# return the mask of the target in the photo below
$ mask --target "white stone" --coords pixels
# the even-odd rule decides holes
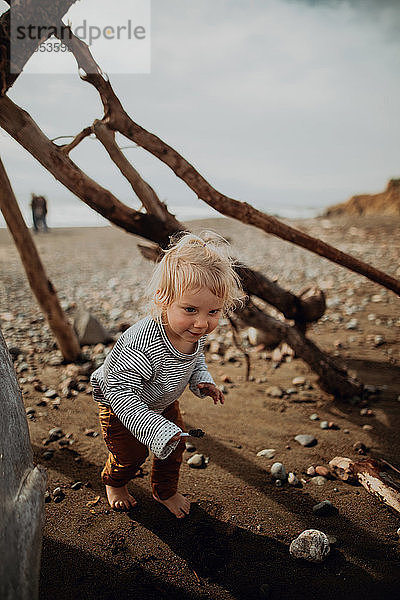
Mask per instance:
[[[330,545],[326,534],[318,530],[310,529],[302,532],[290,545],[289,551],[292,557],[299,558],[316,563],[322,562],[328,555],[330,551]]]

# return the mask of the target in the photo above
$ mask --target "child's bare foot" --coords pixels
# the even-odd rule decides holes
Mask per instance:
[[[178,518],[184,518],[190,511],[190,503],[181,493],[176,493],[168,499],[164,500],[160,499],[157,495],[153,493],[153,498],[159,502],[164,505]]]
[[[128,510],[133,507],[136,506],[137,502],[129,493],[126,485],[122,487],[113,487],[106,484],[106,492],[109,504],[113,509],[122,510]]]

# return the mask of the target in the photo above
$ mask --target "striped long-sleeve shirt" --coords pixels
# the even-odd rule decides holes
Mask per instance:
[[[162,323],[150,317],[146,317],[132,326],[123,333],[101,367],[94,371],[91,377],[94,400],[110,406],[119,419],[141,443],[147,446],[158,457],[164,460],[174,449],[179,442],[167,443],[175,434],[181,431],[179,427],[163,417],[161,413],[172,403],[180,397],[188,383],[192,392],[199,397],[203,397],[196,385],[201,382],[215,383],[206,366],[203,352],[205,336],[198,341],[195,350],[192,354],[185,354],[177,350],[169,340]]]

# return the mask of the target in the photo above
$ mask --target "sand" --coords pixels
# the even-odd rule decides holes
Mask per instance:
[[[200,401],[187,390],[180,401],[187,428],[198,427],[206,432],[205,438],[193,440],[198,452],[210,458],[206,469],[197,470],[182,463],[180,489],[192,501],[191,515],[180,522],[152,499],[149,486],[150,461],[145,463],[142,474],[129,486],[139,505],[127,514],[109,510],[99,475],[107,451],[101,437],[86,434],[99,432],[96,410],[86,379],[81,377],[81,390],[71,398],[61,397],[60,405],[37,406],[45,394],[34,388],[35,381],[57,390],[69,367],[58,363],[54,341],[31,295],[17,253],[7,232],[0,230],[0,325],[9,347],[18,346],[23,353],[16,366],[27,365],[18,375],[25,405],[36,410],[33,420],[28,420],[35,461],[47,466],[49,492],[60,486],[66,495],[62,503],[46,502],[40,590],[40,600],[95,599],[254,599],[392,599],[399,597],[400,570],[398,529],[399,517],[362,488],[332,479],[317,487],[305,473],[309,465],[326,465],[336,454],[360,459],[352,445],[361,440],[368,448],[368,456],[383,458],[399,468],[400,308],[396,295],[323,259],[256,230],[225,218],[192,223],[192,228],[213,228],[229,238],[239,259],[296,293],[311,283],[324,288],[329,304],[325,317],[308,332],[319,346],[345,363],[363,382],[377,387],[376,393],[362,405],[342,402],[321,391],[312,370],[298,357],[274,367],[270,353],[250,349],[252,381],[245,381],[246,362],[240,354],[235,362],[217,362],[208,357],[210,371],[227,392],[225,406],[214,406],[211,399]],[[136,250],[138,239],[112,227],[56,230],[34,236],[44,265],[71,320],[78,306],[88,307],[106,326],[116,331],[119,322],[132,322],[147,313],[143,297],[151,266]],[[298,221],[295,225],[397,277],[400,254],[399,221],[390,218],[342,219]],[[301,531],[314,527],[338,539],[325,562],[318,565],[295,560],[289,556],[289,544]],[[293,377],[304,376],[309,394],[308,402],[296,402],[296,394],[273,399],[267,392],[269,387],[293,388]],[[277,489],[268,471],[276,460],[305,481],[299,489],[286,484]],[[332,517],[317,517],[311,507],[323,500],[330,500],[338,510]],[[57,441],[42,445],[52,427],[61,427],[72,444],[63,446]],[[295,434],[310,433],[318,439],[316,447],[304,448],[294,441]],[[274,459],[256,456],[263,448],[275,448]],[[333,421],[339,429],[320,429],[322,420]],[[42,453],[53,448],[54,456],[46,461]],[[357,319],[356,329],[346,329],[350,319]],[[221,327],[221,339],[227,340],[228,326]],[[84,484],[79,490],[70,489],[76,480]],[[363,408],[371,408],[372,415],[359,414]],[[317,413],[320,420],[310,421],[310,414]]]

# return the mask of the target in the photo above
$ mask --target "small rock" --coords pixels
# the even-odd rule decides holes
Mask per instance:
[[[274,481],[276,482],[275,483],[276,487],[282,487],[283,483],[282,480],[278,479]]]
[[[44,496],[44,501],[45,503],[49,503],[51,500],[51,496],[49,491],[47,490],[46,489]]]
[[[324,485],[327,481],[327,480],[324,476],[320,476],[319,475],[312,477],[311,482],[316,485],[320,486]]]
[[[353,444],[353,450],[359,454],[361,455],[365,455],[367,452],[367,447],[363,442],[359,441]]]
[[[190,467],[195,468],[203,468],[206,466],[206,462],[205,458],[203,454],[193,454],[187,461],[187,463]]]
[[[324,477],[328,477],[330,473],[329,469],[327,467],[320,465],[319,465],[315,467],[315,470],[316,474]]]
[[[53,399],[57,397],[58,396],[57,391],[53,389],[50,389],[45,392],[44,396],[49,399]]]
[[[320,426],[320,428],[325,430],[328,429],[329,429],[329,422],[327,421],[321,421]]]
[[[315,476],[316,473],[315,468],[314,466],[309,466],[306,472],[306,474],[309,476]]]
[[[330,551],[330,545],[327,536],[322,532],[314,529],[310,529],[302,532],[296,539],[291,542],[289,550],[292,557],[304,559],[308,561],[318,563],[323,561],[328,555]]]
[[[268,459],[270,459],[274,458],[276,451],[277,450],[270,448],[272,449],[265,449],[258,452],[257,455],[259,457],[264,457]]]
[[[319,420],[319,417],[317,413],[314,413],[309,416],[309,418],[310,420],[315,421]]]
[[[288,484],[293,486],[297,486],[300,484],[299,480],[296,475],[292,472],[289,472],[288,477]]]
[[[294,439],[301,445],[305,447],[311,447],[316,445],[317,444],[317,440],[314,436],[306,434],[300,434],[294,437]]]
[[[82,488],[83,484],[83,482],[79,481],[77,481],[71,485],[71,489],[76,490],[78,490]]]
[[[42,456],[45,460],[49,460],[53,458],[54,454],[54,450],[45,450],[47,451],[43,452]]]
[[[373,341],[373,345],[376,347],[378,347],[385,344],[386,342],[384,336],[380,335],[375,335]]]
[[[53,499],[55,503],[59,503],[60,502],[65,498],[65,494],[61,488],[59,487],[58,487],[53,490]]]
[[[337,512],[336,508],[329,500],[325,500],[313,506],[313,513],[317,515],[318,516],[329,516]]]
[[[31,415],[35,415],[36,411],[36,409],[32,407],[27,407],[25,411],[27,416]]]
[[[98,431],[97,431],[93,429],[85,429],[83,434],[89,437],[97,437],[99,435]]]
[[[368,424],[364,424],[362,428],[366,431],[371,431],[373,430],[373,426]]]
[[[284,394],[284,391],[278,386],[272,386],[266,389],[266,394],[271,397],[278,398],[282,398]]]
[[[196,447],[190,442],[186,442],[185,447],[187,452],[194,452],[196,449]]]
[[[64,434],[61,428],[57,427],[50,429],[49,432],[49,436],[48,440],[51,441],[55,441],[63,437],[65,435]]]
[[[298,386],[304,385],[306,382],[306,381],[305,377],[300,376],[296,376],[298,377],[293,378],[292,383],[293,385]]]
[[[400,540],[400,526],[397,530],[397,534]]]
[[[353,319],[349,319],[351,320],[345,326],[347,330],[353,330],[357,329],[358,325],[358,320],[354,318]]]
[[[360,416],[374,416],[374,414],[372,410],[368,408],[362,408],[360,411]]]
[[[277,480],[285,481],[287,476],[286,471],[286,470],[283,464],[279,462],[275,462],[271,467],[270,471],[273,478]]]

